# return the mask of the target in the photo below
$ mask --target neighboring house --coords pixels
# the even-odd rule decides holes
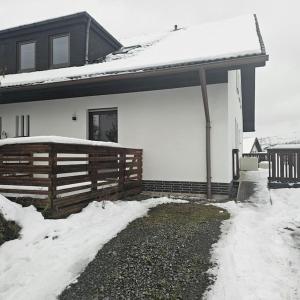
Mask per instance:
[[[244,16],[213,23],[204,24],[188,28],[175,28],[162,34],[120,43],[85,12],[68,16],[0,31],[0,67],[4,76],[0,77],[0,122],[2,137],[56,135],[86,139],[118,142],[124,146],[143,148],[143,181],[145,190],[152,191],[195,193],[227,194],[232,180],[232,149],[242,149],[242,133],[255,130],[255,69],[264,65],[268,61],[256,16]]]
[[[262,148],[260,144],[258,139],[255,137],[249,137],[247,138],[243,138],[243,153],[247,154],[254,153],[262,152]]]

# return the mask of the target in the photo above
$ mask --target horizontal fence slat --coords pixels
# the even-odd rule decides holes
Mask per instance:
[[[0,182],[3,186],[0,192],[12,195],[20,195],[24,201],[31,199],[33,204],[40,207],[53,209],[53,215],[62,216],[79,210],[91,201],[104,199],[106,200],[119,199],[127,195],[141,191],[142,185],[142,150],[117,147],[77,144],[49,143],[30,143],[0,146]],[[47,201],[37,202],[41,199],[30,198],[34,196],[47,197]],[[34,187],[43,187],[47,190],[34,189]]]
[[[0,166],[0,174],[11,173],[11,172],[18,173],[22,173],[26,172],[29,173],[44,174],[48,174],[52,171],[51,170],[50,166],[40,165],[35,166],[29,165],[8,164],[8,165],[3,164],[1,165]]]
[[[33,190],[21,189],[17,187],[14,188],[16,189],[0,188],[0,193],[21,194],[39,195],[48,195],[48,191],[46,190]]]
[[[45,186],[45,187],[49,186],[50,182],[50,179],[48,178],[19,178],[14,176],[14,177],[7,176],[7,177],[0,176],[0,184],[15,185],[34,186]]]

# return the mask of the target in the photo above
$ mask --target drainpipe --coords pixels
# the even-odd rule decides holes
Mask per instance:
[[[207,184],[207,199],[212,199],[211,184],[211,123],[209,110],[208,99],[207,87],[206,76],[206,72],[204,68],[200,68],[199,73],[201,87],[202,95],[203,102],[205,115],[206,125],[206,162]]]
[[[85,55],[85,64],[88,64],[89,62],[89,44],[90,30],[91,22],[91,18],[89,18],[88,21],[86,31],[86,46],[85,50],[86,48]]]

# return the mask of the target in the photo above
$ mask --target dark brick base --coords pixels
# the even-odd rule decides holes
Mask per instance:
[[[206,186],[207,186],[206,182],[196,182],[174,181],[167,181],[147,180],[143,180],[143,191],[159,192],[182,193],[202,194],[206,194],[207,190]],[[230,183],[218,183],[212,182],[212,193],[222,195],[229,195],[231,186]]]

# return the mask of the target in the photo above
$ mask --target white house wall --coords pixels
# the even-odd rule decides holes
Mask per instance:
[[[30,115],[30,136],[45,135],[56,135],[81,138],[87,138],[87,113],[89,109],[118,108],[118,129],[119,143],[124,146],[144,149],[144,170],[143,179],[148,180],[181,181],[187,181],[206,182],[205,135],[205,120],[200,86],[176,89],[111,95],[105,95],[68,99],[9,104],[0,106],[0,115],[2,119],[3,128],[11,138],[15,135],[15,115]],[[236,114],[241,122],[232,85],[234,73],[229,72],[229,90],[226,84],[208,85],[208,92],[210,111],[212,123],[212,182],[228,183],[232,180],[231,166],[232,130],[232,120]],[[72,121],[72,114],[77,114],[77,121]]]
[[[242,100],[241,81],[241,77],[240,70],[234,70],[228,72],[228,145],[229,147],[228,152],[230,164],[232,163],[232,149],[240,149],[240,155],[244,152],[242,151],[243,133],[243,128],[242,105]],[[227,170],[231,173],[227,175],[232,175],[232,169],[230,168]]]

